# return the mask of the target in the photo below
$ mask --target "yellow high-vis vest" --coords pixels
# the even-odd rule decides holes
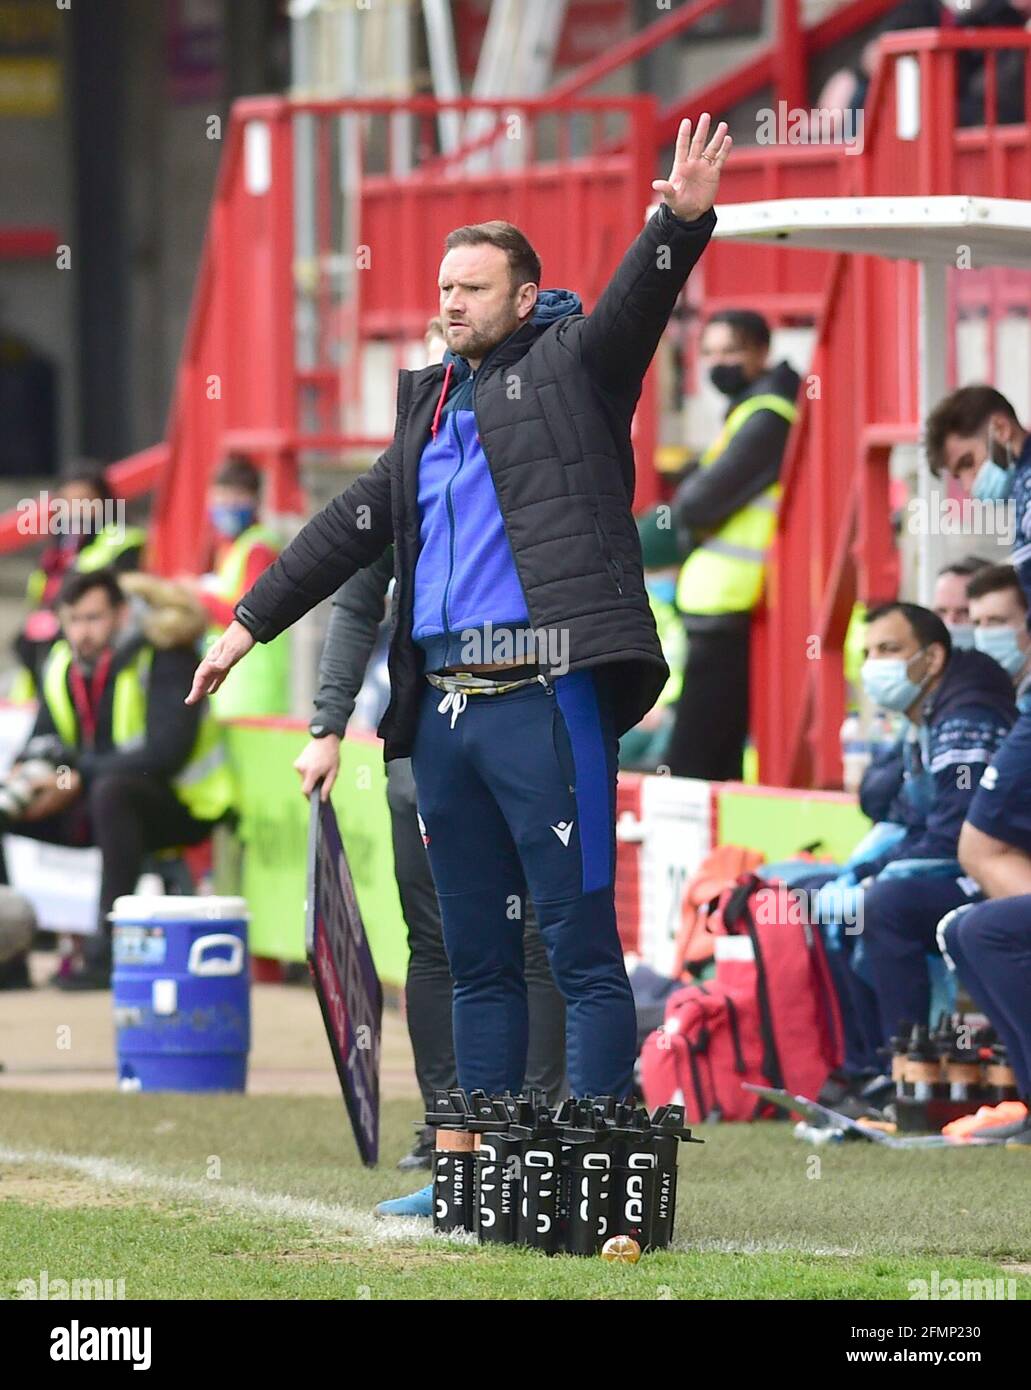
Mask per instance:
[[[143,547],[146,541],[146,532],[141,528],[109,525],[104,527],[79,553],[71,568],[79,572],[92,572],[113,564],[127,550]],[[42,569],[38,568],[30,574],[27,586],[27,599],[34,605],[38,605],[42,599],[46,583],[46,575]]]
[[[212,707],[221,720],[245,716],[271,716],[288,714],[290,707],[289,637],[284,633],[269,643],[256,643],[247,656],[234,670],[220,689],[211,697]],[[225,603],[234,604],[240,596],[250,553],[255,545],[262,544],[278,552],[281,543],[273,531],[260,524],[254,524],[241,533],[233,542],[219,566],[211,591]],[[207,633],[206,650],[221,636],[224,629],[213,625]]]
[[[670,669],[670,675],[655,704],[661,707],[675,704],[681,695],[687,648],[686,636],[683,623],[674,605],[649,594],[649,602],[656,625],[663,655]]]
[[[75,563],[75,569],[81,572],[92,572],[111,565],[126,551],[133,548],[142,548],[146,541],[146,531],[138,527],[128,527],[106,526],[79,554]]]
[[[777,481],[728,518],[695,548],[684,563],[677,583],[676,604],[681,613],[710,614],[752,611],[762,595],[767,554],[775,534],[781,486]],[[793,425],[799,413],[792,402],[774,393],[749,397],[731,412],[717,438],[701,456],[699,467],[711,467],[748,419],[759,410],[772,410]]]
[[[113,564],[126,550],[143,547],[146,541],[146,532],[140,527],[120,528],[111,524],[104,527],[79,553],[71,567],[73,571],[92,572]],[[22,666],[15,675],[8,698],[12,704],[29,704],[38,698],[33,672]],[[30,573],[26,588],[27,599],[34,608],[41,604],[46,586],[46,574],[42,568],[37,568]]]
[[[233,803],[233,787],[221,729],[209,710],[204,712],[192,750],[184,767],[170,779],[173,790],[180,801],[195,819],[214,821],[223,816]],[[112,717],[112,741],[118,750],[128,751],[143,744],[146,735],[148,688],[155,649],[145,645],[115,677]],[[59,737],[69,747],[78,746],[79,721],[68,687],[67,679],[72,657],[71,648],[65,639],[55,643],[44,664],[42,676],[42,697]]]

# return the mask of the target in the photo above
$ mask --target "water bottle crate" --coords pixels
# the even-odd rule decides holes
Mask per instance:
[[[678,1144],[699,1142],[684,1125],[683,1107],[661,1106],[650,1115],[643,1107],[605,1097],[568,1100],[552,1111],[540,1094],[494,1097],[457,1090],[438,1092],[425,1122],[436,1130],[434,1162],[434,1230],[475,1232],[481,1243],[526,1245],[549,1254],[595,1255],[612,1237],[628,1237],[644,1252],[669,1246],[676,1212]]]

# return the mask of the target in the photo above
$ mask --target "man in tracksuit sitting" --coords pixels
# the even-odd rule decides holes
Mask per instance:
[[[191,699],[215,689],[256,640],[269,641],[394,542],[397,596],[390,656],[391,702],[380,726],[387,761],[410,755],[454,984],[453,1022],[459,1084],[493,1093],[523,1087],[528,1017],[521,945],[528,888],[557,982],[567,1002],[567,1064],[574,1094],[629,1096],[636,1045],[635,1011],[616,928],[614,900],[615,784],[618,737],[651,707],[668,678],[643,580],[640,547],[632,512],[635,466],[629,431],[644,376],[684,283],[712,234],[714,198],[731,140],[703,114],[696,131],[682,122],[670,178],[652,183],[663,198],[588,316],[570,291],[540,292],[540,261],[519,229],[496,221],[451,232],[438,279],[448,350],[444,364],[400,374],[395,440],[374,467],[314,517],[237,605],[235,621],[199,667]]]
[[[853,954],[849,984],[857,1016],[879,1018],[881,1047],[904,1025],[928,1021],[931,990],[927,956],[936,950],[936,927],[946,913],[977,898],[977,885],[964,876],[956,857],[960,830],[979,779],[1006,736],[1016,714],[1010,681],[998,663],[978,651],[952,651],[950,636],[940,617],[917,605],[894,601],[872,611],[867,622],[862,682],[872,705],[905,715],[909,724],[903,743],[903,778],[892,812],[903,820],[904,834],[881,853],[851,868],[852,889],[836,884],[820,891],[820,918],[826,922],[837,910],[846,922],[859,926],[859,955]]]
[[[33,798],[20,814],[0,817],[0,830],[56,844],[99,847],[102,861],[97,931],[85,939],[82,967],[56,978],[57,987],[68,990],[108,989],[112,963],[112,928],[108,918],[117,898],[132,893],[148,852],[203,843],[232,806],[233,786],[219,727],[206,706],[185,708],[204,615],[168,598],[159,581],[137,578],[137,591],[149,593],[135,622],[117,575],[108,568],[66,574],[56,604],[64,635],[51,648],[40,675],[40,701],[32,735],[18,762],[36,766]]]

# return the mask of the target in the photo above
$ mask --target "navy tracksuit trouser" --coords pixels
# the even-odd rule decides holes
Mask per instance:
[[[874,993],[855,971],[852,960],[859,937],[841,932],[837,941],[827,948],[828,964],[840,1008],[844,1041],[844,1056],[841,1070],[851,1078],[859,1078],[884,1071],[884,1060],[880,1053],[883,1040],[880,1017]],[[827,927],[821,927],[826,943]]]
[[[614,899],[615,787],[618,742],[604,687],[588,670],[533,683],[502,695],[471,694],[460,708],[427,682],[411,756],[424,837],[440,905],[445,944],[454,982],[453,1023],[459,1085],[493,1094],[523,1088],[528,1036],[526,987],[523,970],[523,931],[527,890],[534,905],[555,980],[566,1001],[567,1067],[572,1094],[630,1096],[636,1047],[635,1010],[616,927]]]
[[[440,910],[424,843],[417,822],[416,788],[409,758],[388,762],[387,798],[390,807],[396,879],[408,933],[409,961],[405,982],[406,1013],[418,1084],[427,1109],[432,1109],[434,1091],[452,1089],[457,1083],[452,1021],[452,980],[444,944]],[[531,911],[527,914],[525,944],[527,993],[530,1025],[526,1083],[544,1089],[553,1107],[568,1095],[565,1067],[565,1005],[554,981],[542,939]]]
[[[953,919],[943,932],[944,944],[962,982],[978,1007],[984,1012],[1007,1049],[1021,1098],[1031,1103],[1031,896],[1024,895],[982,903]]]
[[[948,912],[972,900],[969,881],[946,876],[889,879],[876,882],[866,891],[863,901],[863,943],[881,1020],[882,1042],[885,1047],[904,1022],[910,1026],[928,1020],[931,1003],[931,985],[927,956],[937,950],[936,935],[937,924]]]

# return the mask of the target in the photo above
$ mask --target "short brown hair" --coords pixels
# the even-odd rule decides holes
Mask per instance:
[[[112,607],[117,607],[125,602],[125,596],[120,586],[115,571],[108,566],[97,570],[87,571],[70,570],[66,573],[60,587],[57,599],[57,607],[72,606],[94,589],[104,590]]]
[[[512,283],[514,289],[526,283],[540,284],[542,271],[539,257],[528,240],[520,230],[510,223],[498,219],[484,223],[467,225],[452,230],[446,237],[444,249],[449,250],[459,246],[491,244],[506,252]]]
[[[979,570],[967,583],[967,599],[977,599],[990,593],[1013,589],[1017,594],[1022,608],[1026,611],[1028,606],[1027,599],[1013,565],[990,565]]]
[[[227,456],[220,466],[214,478],[215,485],[233,488],[250,492],[256,497],[260,494],[260,474],[251,460],[245,454],[233,453]]]
[[[1003,414],[1019,425],[1016,413],[1009,400],[993,387],[986,385],[971,385],[956,390],[939,402],[928,416],[925,431],[927,457],[933,474],[940,475],[944,465],[944,447],[946,438],[951,435],[967,438],[977,433],[986,426],[990,417],[997,413]]]

